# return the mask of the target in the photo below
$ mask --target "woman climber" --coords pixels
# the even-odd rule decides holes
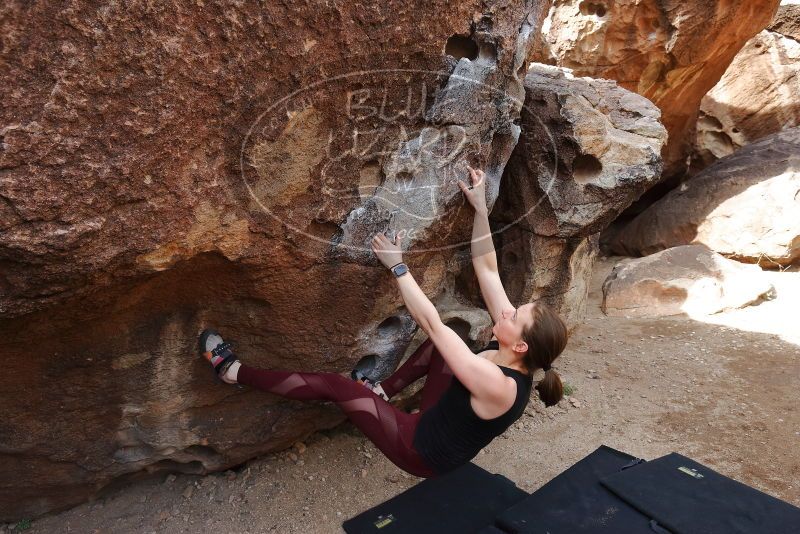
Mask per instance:
[[[401,238],[392,242],[382,233],[373,237],[372,249],[383,265],[392,270],[407,309],[428,337],[391,376],[374,385],[354,371],[356,381],[336,373],[263,370],[242,364],[217,332],[206,330],[200,335],[200,350],[224,382],[244,384],[294,400],[325,400],[335,402],[355,425],[397,466],[415,476],[432,477],[445,473],[467,462],[522,415],[529,399],[535,370],[544,369],[544,376],[535,387],[546,406],[555,405],[562,397],[562,382],[551,365],[567,344],[567,329],[561,317],[543,302],[537,301],[513,308],[501,283],[488,220],[484,171],[469,168],[472,186],[458,180],[459,187],[475,211],[471,247],[473,264],[484,300],[494,323],[492,339],[484,349],[474,354],[454,331],[442,322],[435,308],[422,291],[402,260]],[[394,406],[387,400],[423,375],[427,375],[419,413],[408,414]]]

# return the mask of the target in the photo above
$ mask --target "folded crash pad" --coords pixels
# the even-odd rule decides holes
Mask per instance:
[[[494,524],[503,531],[514,534],[579,534],[583,533],[612,534],[652,534],[660,531],[656,528],[652,528],[648,517],[629,506],[615,495],[599,484],[600,478],[618,472],[636,469],[644,461],[606,446],[602,446],[556,477],[529,496],[498,516]]]
[[[492,524],[496,515],[528,495],[503,475],[493,474],[472,463],[468,463],[452,471],[437,477],[426,479],[391,499],[344,522],[343,527],[348,534],[389,533],[439,534],[446,533],[475,533]]]
[[[676,534],[786,534],[790,532],[800,532],[800,510],[796,507],[723,475],[678,453],[672,453],[632,469],[609,475],[602,479],[601,483],[624,501]]]

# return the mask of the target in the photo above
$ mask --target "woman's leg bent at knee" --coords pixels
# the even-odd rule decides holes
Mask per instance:
[[[396,408],[359,383],[335,373],[298,372],[274,370],[263,370],[242,365],[238,371],[237,381],[241,384],[250,386],[294,400],[327,400],[335,402],[343,411],[351,422],[365,434],[395,465],[416,476],[432,476],[430,470],[424,465],[412,446],[418,416],[408,414]]]
[[[423,376],[427,376],[422,395],[422,399],[420,408],[422,411],[434,405],[449,386],[453,376],[451,370],[429,337],[416,350],[391,376],[380,382],[385,392],[390,398],[405,387]]]
[[[428,373],[432,352],[435,347],[429,338],[422,342],[412,355],[388,377],[380,382],[386,395],[390,398],[415,381]]]
[[[453,379],[453,375],[452,371],[437,349],[433,346],[430,359],[428,372],[425,384],[423,388],[420,408],[423,412],[437,403],[443,394],[451,384]]]

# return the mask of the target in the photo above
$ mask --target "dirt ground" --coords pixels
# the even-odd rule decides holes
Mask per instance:
[[[603,258],[597,264],[585,323],[575,331],[556,368],[575,392],[558,406],[547,410],[533,399],[525,416],[475,458],[474,462],[492,472],[503,474],[530,493],[603,444],[648,460],[675,450],[733,478],[800,507],[800,323],[797,307],[800,297],[800,272],[771,273],[779,297],[754,307],[699,319],[684,317],[645,319],[604,316],[600,310],[600,286],[617,258]],[[421,480],[399,471],[348,422],[333,430],[318,433],[293,450],[255,459],[232,471],[205,476],[172,475],[134,482],[110,492],[99,500],[32,521],[27,532],[134,533],[233,532],[340,533],[342,521],[409,488]],[[15,526],[1,525],[0,532],[6,532]]]

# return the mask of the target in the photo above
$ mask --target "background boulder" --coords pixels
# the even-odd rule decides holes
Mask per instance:
[[[598,234],[623,210],[659,178],[661,170],[660,151],[666,139],[666,131],[659,121],[659,110],[644,97],[619,87],[614,81],[574,77],[567,69],[532,63],[525,81],[526,97],[522,113],[522,135],[505,170],[500,196],[490,216],[496,234],[501,277],[509,293],[524,302],[543,297],[564,315],[571,329],[583,320],[589,283],[598,247]]]
[[[745,262],[758,263],[765,268],[775,268],[795,262],[800,258],[800,128],[796,127],[768,136],[757,142],[745,146],[731,155],[719,160],[652,205],[611,237],[608,246],[613,253],[632,256],[644,256],[663,249],[685,244],[703,244],[722,255]]]
[[[603,294],[602,311],[609,315],[641,317],[652,317],[685,314],[691,316],[707,315],[743,307],[774,298],[775,290],[758,266],[743,264],[725,258],[703,245],[685,245],[668,249],[642,258],[626,259],[616,264],[602,286]]]
[[[783,0],[782,4],[769,27],[769,30],[791,38],[800,41],[800,5],[790,0]]]
[[[746,42],[769,24],[781,0],[719,0],[715,1],[655,0],[555,0],[542,30],[542,40],[534,55],[535,60],[573,69],[576,75],[616,80],[623,87],[647,97],[661,110],[663,122],[669,133],[669,141],[663,152],[665,176],[681,175],[686,169],[686,160],[692,149],[696,119],[702,98],[721,78],[735,56]]]
[[[702,100],[697,124],[696,145],[692,159],[695,172],[707,166],[717,159],[731,154],[740,147],[770,134],[800,125],[800,36],[791,34],[800,23],[800,5],[783,5],[770,26],[751,39],[736,56],[723,77]]]

